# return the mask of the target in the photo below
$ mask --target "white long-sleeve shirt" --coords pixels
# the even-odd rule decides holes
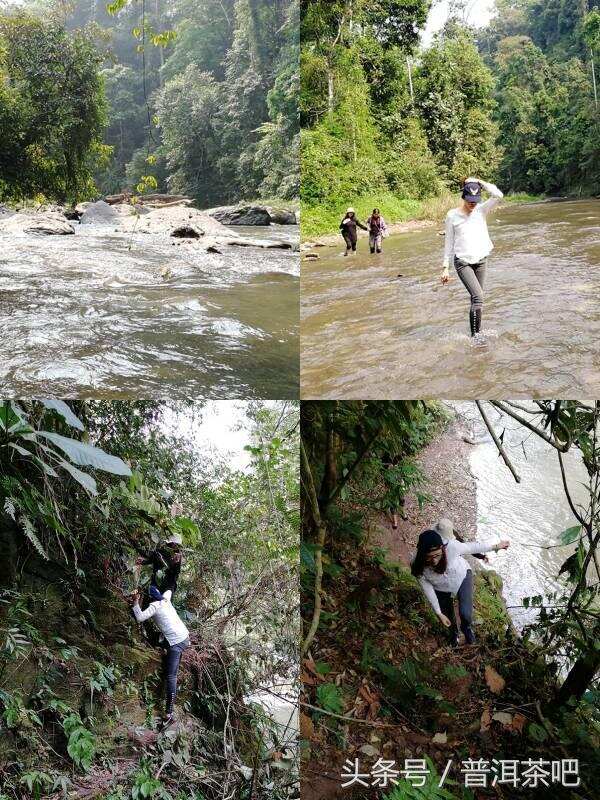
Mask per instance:
[[[418,580],[435,613],[440,614],[441,610],[435,591],[457,593],[470,567],[468,563],[462,556],[468,554],[489,552],[495,549],[496,544],[487,544],[479,541],[462,543],[455,540],[442,540],[446,548],[447,567],[445,573],[438,573],[429,567],[425,568],[423,574]]]
[[[172,590],[168,590],[163,593],[163,601],[153,601],[143,612],[137,602],[133,607],[133,612],[137,621],[141,623],[150,618],[154,618],[155,623],[167,641],[171,646],[182,642],[189,638],[189,631],[178,615],[171,602]]]
[[[489,255],[493,248],[493,244],[489,236],[487,224],[487,214],[498,205],[504,194],[495,185],[481,181],[481,185],[491,195],[488,200],[477,205],[470,214],[459,208],[451,209],[446,216],[445,229],[445,236],[444,267],[448,267],[454,255],[468,263],[477,263]]]

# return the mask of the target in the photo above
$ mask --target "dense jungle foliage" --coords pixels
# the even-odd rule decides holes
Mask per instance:
[[[594,0],[496,0],[496,13],[488,27],[477,30],[464,21],[471,3],[454,0],[447,24],[426,48],[419,40],[432,4],[431,0],[335,0],[301,0],[301,42],[302,199],[310,232],[325,229],[348,204],[357,205],[361,214],[378,205],[391,220],[413,217],[423,211],[421,201],[456,191],[461,179],[471,174],[497,183],[506,193],[590,195],[600,193],[600,114],[594,92],[600,48],[600,4]]]
[[[148,402],[47,401],[3,401],[0,405],[0,793],[2,800],[95,796],[113,800],[209,800],[228,797],[290,798],[297,780],[293,732],[267,714],[256,693],[279,694],[286,683],[293,693],[298,659],[298,406],[290,403],[247,403],[236,421],[247,433],[248,468],[234,468],[226,454],[194,443],[206,404],[167,405]],[[184,655],[180,672],[177,725],[161,733],[155,720],[162,710],[163,688],[160,652],[149,628],[136,624],[126,597],[137,585],[146,586],[150,575],[136,560],[175,532],[183,537],[183,565],[174,604],[191,633],[192,646]]]
[[[532,622],[518,636],[503,601],[501,577],[489,570],[476,572],[474,604],[478,621],[476,646],[451,648],[409,567],[419,531],[434,523],[432,506],[451,516],[470,502],[462,482],[467,471],[461,455],[454,467],[447,449],[438,450],[440,439],[462,442],[461,433],[446,434],[454,419],[445,405],[412,401],[303,402],[301,450],[302,512],[301,580],[303,621],[301,727],[305,759],[302,772],[304,797],[310,800],[368,796],[359,784],[342,790],[340,778],[345,760],[358,758],[364,774],[373,762],[403,764],[406,758],[426,758],[432,775],[421,789],[400,776],[397,787],[372,784],[369,796],[393,800],[422,799],[469,800],[481,796],[522,797],[527,791],[504,784],[499,792],[465,789],[454,776],[441,790],[437,783],[449,759],[476,759],[579,758],[580,786],[542,788],[531,796],[580,800],[597,795],[600,784],[599,595],[600,405],[573,401],[544,401],[522,404],[493,402],[477,404],[501,449],[505,426],[521,426],[525,451],[529,437],[542,437],[552,450],[564,473],[564,502],[570,505],[577,524],[557,534],[548,545],[573,545],[560,569],[560,589],[553,584],[544,595],[522,598],[523,607],[539,610]],[[574,480],[564,454],[577,451],[588,473],[587,503],[577,504],[571,495]],[[391,511],[401,520],[399,530],[390,529]],[[406,540],[417,519],[421,523],[412,540]],[[429,444],[429,458],[420,459]],[[473,499],[473,528],[477,518]]]
[[[203,207],[255,197],[294,198],[299,192],[299,146],[298,91],[299,29],[298,0],[116,0],[112,3],[81,0],[26,0],[15,12],[4,11],[0,21],[0,73],[3,77],[0,93],[0,199],[22,199],[38,194],[63,201],[142,188],[188,194]]]

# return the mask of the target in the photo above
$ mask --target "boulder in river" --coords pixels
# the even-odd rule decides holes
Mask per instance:
[[[223,224],[230,225],[267,226],[271,224],[271,217],[268,210],[265,206],[247,204],[249,205],[226,206],[209,209],[205,212]]]
[[[190,224],[184,224],[174,228],[170,235],[177,238],[192,238],[197,239],[204,235],[204,231],[198,225]]]
[[[177,229],[194,228],[201,236],[206,235],[232,237],[231,231],[206,213],[183,205],[177,205],[151,209],[140,218],[118,215],[124,230],[139,233],[172,235]],[[185,241],[188,240],[180,235],[175,237]]]
[[[290,209],[267,207],[267,210],[272,224],[285,225],[293,225],[297,224],[297,218],[295,210]]]
[[[114,208],[104,201],[101,200],[94,203],[90,203],[84,211],[80,219],[81,224],[113,225],[120,215]]]
[[[52,211],[47,212],[35,213],[21,212],[5,218],[0,219],[0,233],[26,233],[40,235],[70,235],[75,233],[74,228],[68,221],[63,214]]]

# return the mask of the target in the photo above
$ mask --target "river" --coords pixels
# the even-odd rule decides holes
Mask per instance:
[[[302,263],[301,325],[303,398],[353,397],[366,399],[440,397],[551,397],[598,396],[600,384],[600,201],[586,200],[501,207],[490,219],[490,234],[496,245],[488,265],[484,317],[485,345],[474,346],[468,334],[468,296],[452,267],[452,281],[445,287],[439,282],[444,240],[439,234],[441,227],[386,238],[382,256],[370,256],[365,235],[361,236],[358,256],[342,257],[342,247],[319,249],[320,261]]]
[[[501,458],[474,405],[461,403],[459,407],[460,413],[472,422],[474,439],[478,442],[471,450],[470,466],[477,483],[477,538],[487,542],[506,537],[511,543],[509,549],[490,556],[491,567],[503,577],[503,595],[516,626],[520,629],[535,619],[538,611],[521,607],[523,597],[548,594],[557,590],[564,584],[557,577],[562,564],[575,549],[576,544],[542,549],[550,545],[557,545],[561,532],[577,523],[570,509],[564,492],[556,450],[515,421],[486,405],[489,417],[499,435],[506,428],[503,444],[522,481],[517,484]],[[570,491],[576,505],[587,509],[588,493],[584,488],[589,478],[578,451],[572,450],[563,456]]]
[[[186,243],[177,246],[165,235],[129,235],[93,225],[81,225],[74,236],[5,235],[0,237],[0,336],[4,344],[0,361],[0,385],[5,395],[90,396],[101,398],[125,398],[133,396],[180,397],[279,398],[298,397],[298,343],[299,255],[295,251],[223,246],[223,254],[207,254]],[[235,232],[260,238],[298,240],[298,226],[264,228],[235,228]]]

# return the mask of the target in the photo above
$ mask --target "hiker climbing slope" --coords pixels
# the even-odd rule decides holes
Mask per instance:
[[[349,207],[344,218],[343,219],[340,224],[340,229],[346,245],[346,250],[344,254],[346,257],[350,251],[356,254],[357,244],[357,226],[366,231],[368,231],[367,227],[362,224],[357,218],[353,208]]]
[[[165,693],[166,697],[165,716],[163,723],[164,727],[168,726],[174,719],[174,705],[177,688],[177,677],[182,654],[190,646],[189,631],[179,616],[172,603],[172,590],[166,590],[163,595],[154,584],[149,587],[149,598],[151,602],[143,612],[139,605],[140,597],[140,591],[135,592],[132,597],[133,614],[139,623],[152,619],[164,638],[165,655],[164,660]]]
[[[493,184],[487,183],[477,178],[467,178],[463,184],[461,206],[450,210],[446,216],[445,229],[445,248],[441,280],[444,285],[450,280],[449,267],[452,258],[458,275],[470,295],[471,302],[469,315],[471,336],[476,336],[481,330],[484,296],[483,292],[486,273],[487,259],[493,248],[487,225],[487,215],[499,204],[504,194]],[[492,195],[487,201],[482,202],[482,189]]]
[[[174,594],[176,590],[182,564],[182,540],[180,534],[173,534],[162,545],[151,551],[145,551],[136,546],[136,548],[140,556],[135,563],[139,565],[152,565],[152,571],[151,584],[157,587],[162,594],[169,589]]]
[[[411,572],[418,579],[425,595],[442,624],[450,629],[450,642],[452,646],[458,646],[458,632],[454,608],[454,595],[458,598],[461,627],[467,644],[474,644],[475,638],[472,628],[473,610],[473,576],[471,568],[463,556],[469,554],[481,554],[508,548],[510,543],[506,539],[492,545],[477,541],[463,543],[458,541],[445,539],[435,530],[430,529],[423,532],[419,537],[416,553],[411,564]]]

